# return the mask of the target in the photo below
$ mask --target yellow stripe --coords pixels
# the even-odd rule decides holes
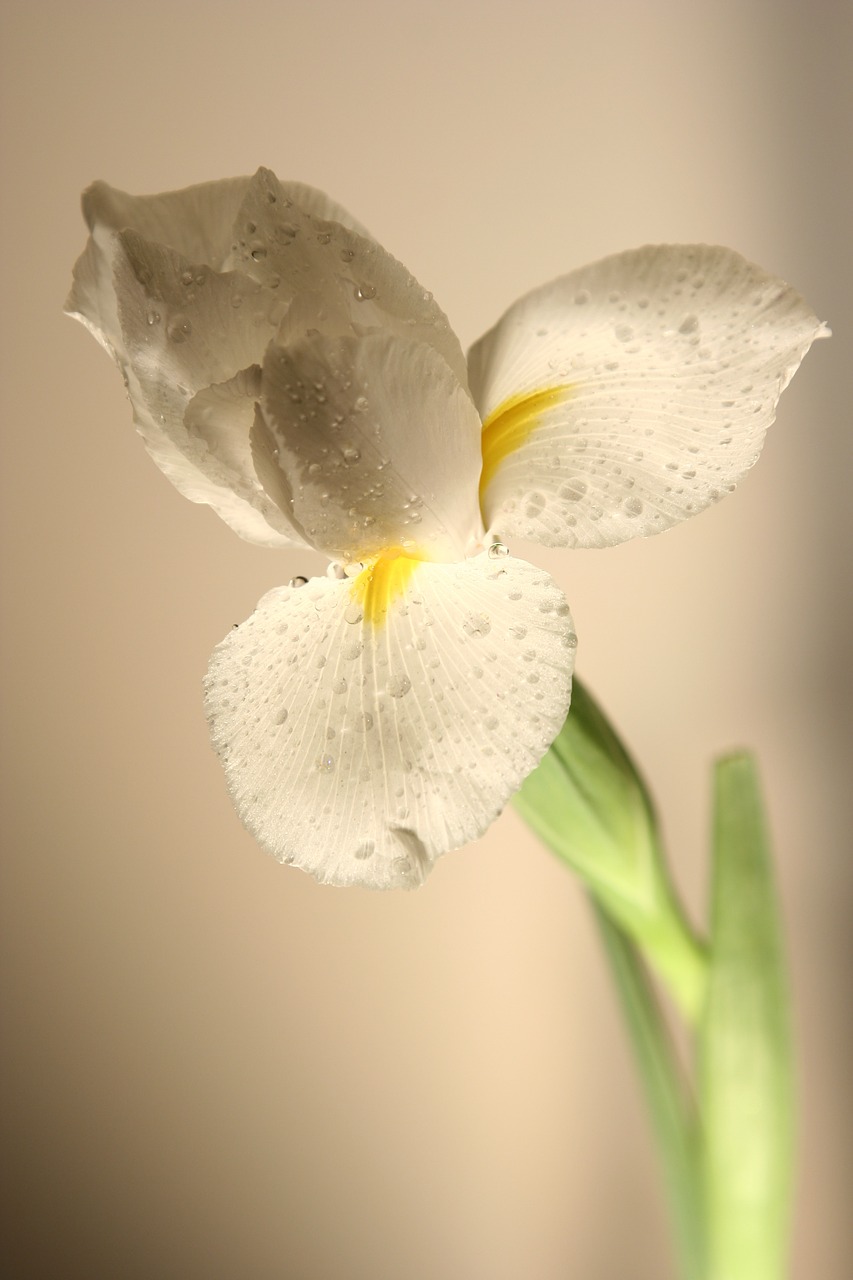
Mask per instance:
[[[483,424],[482,439],[482,450],[483,462],[480,483],[480,503],[496,472],[507,457],[525,445],[547,411],[566,401],[574,392],[573,384],[565,384],[508,398],[491,413]]]
[[[391,605],[401,597],[409,585],[416,568],[422,561],[412,557],[398,547],[390,547],[383,550],[379,556],[369,562],[353,581],[351,592],[353,601],[361,606],[365,621],[375,626],[384,622]]]

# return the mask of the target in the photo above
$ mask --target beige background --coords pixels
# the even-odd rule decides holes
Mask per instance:
[[[775,832],[796,999],[802,1114],[794,1274],[836,1280],[849,1276],[852,868],[849,855],[850,425],[850,6],[838,3],[486,0],[238,3],[5,2],[2,19],[4,593],[4,1157],[10,1205],[7,1276],[114,1280],[664,1280],[674,1273],[645,1116],[586,906],[577,886],[509,813],[476,845],[446,858],[420,893],[383,896],[325,889],[263,856],[235,819],[207,739],[199,688],[210,649],[268,588],[309,567],[307,559],[254,549],[170,488],[135,438],[119,377],[85,331],[59,315],[73,260],[85,241],[77,194],[95,176],[140,193],[253,170],[260,163],[324,188],[345,204],[436,293],[466,345],[525,289],[611,251],[655,240],[726,242],[795,283],[836,332],[813,351],[788,394],[758,470],[728,502],[664,537],[604,553],[536,553],[567,590],[581,638],[579,668],[633,745],[660,799],[678,877],[695,911],[703,910],[709,758],[740,742],[759,750]]]

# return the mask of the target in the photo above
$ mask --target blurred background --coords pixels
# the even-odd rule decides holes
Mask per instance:
[[[269,167],[331,192],[434,292],[467,346],[523,291],[607,253],[651,241],[721,241],[794,283],[831,327],[786,394],[759,467],[730,500],[665,536],[602,553],[534,553],[566,589],[580,636],[579,670],[634,749],[659,800],[677,879],[698,920],[706,909],[709,766],[714,754],[748,743],[760,756],[776,847],[795,1001],[801,1114],[793,1275],[835,1280],[849,1276],[851,1017],[850,701],[850,445],[851,7],[843,2],[531,0],[285,0],[227,3],[6,0],[2,14],[2,364],[4,721],[2,770],[5,1270],[8,1277],[146,1280],[666,1280],[674,1274],[656,1161],[638,1087],[587,906],[576,883],[508,811],[480,842],[448,857],[413,895],[327,890],[262,854],[235,817],[207,737],[199,687],[212,647],[267,589],[320,562],[254,548],[177,494],[144,455],[117,372],[85,331],[60,315],[73,261],[85,243],[77,196],[97,176],[138,194]]]

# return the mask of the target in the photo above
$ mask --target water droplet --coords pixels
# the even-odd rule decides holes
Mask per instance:
[[[333,727],[329,726],[326,729],[326,739],[331,741],[336,735],[336,731]]]
[[[575,305],[583,305],[589,302],[590,298],[590,294],[589,291],[584,289],[579,291],[574,298]]]
[[[309,582],[307,578],[301,575],[297,575],[289,581],[288,585],[292,588],[297,588],[305,586]]]
[[[161,318],[160,313],[155,310],[150,310],[147,315],[147,323],[151,326],[158,324]]]
[[[620,324],[614,327],[614,335],[619,342],[628,342],[633,336],[633,331],[632,327],[626,324]]]
[[[326,571],[326,576],[331,579],[337,580],[341,580],[346,576],[344,566],[338,562],[331,562]]]
[[[629,496],[624,503],[624,508],[629,516],[636,517],[640,515],[643,509],[643,503],[641,499],[635,496]]]
[[[345,262],[351,262],[355,256],[354,250],[347,248],[343,248],[340,253],[340,258]]]
[[[352,446],[347,446],[342,449],[342,456],[344,461],[348,466],[358,462],[361,456],[359,450]]]
[[[189,337],[192,331],[192,323],[186,315],[182,314],[176,314],[169,322],[167,326],[167,333],[169,338],[176,343],[182,343]]]
[[[345,693],[347,689],[347,682],[345,677],[341,676],[335,679],[332,685],[333,692],[340,694]]]
[[[328,754],[324,754],[317,760],[317,768],[319,772],[328,774],[334,772],[334,758]]]
[[[480,613],[472,613],[467,616],[463,623],[463,632],[474,637],[484,637],[488,635],[491,629],[491,624],[487,615]]]
[[[342,653],[344,658],[348,660],[354,660],[363,652],[363,642],[359,640],[353,640],[345,643],[342,647]]]
[[[190,286],[193,282],[193,274],[190,270],[186,270],[182,273],[180,279],[183,286]]]
[[[326,665],[327,661],[327,657],[322,654],[317,655],[315,664],[317,668],[322,669]]]
[[[353,856],[358,860],[365,860],[370,858],[375,853],[375,846],[374,842],[369,840],[362,842],[355,851]]]
[[[252,248],[251,253],[252,259],[257,262],[263,260],[267,255],[267,250],[265,246],[259,244]]]
[[[697,315],[693,314],[688,314],[683,320],[679,327],[679,332],[683,334],[690,334],[696,332],[699,323]]]
[[[367,397],[363,395],[359,395],[355,400],[353,406],[354,411],[360,413],[366,412],[368,408],[368,402]]]
[[[364,615],[362,606],[357,601],[353,601],[347,608],[344,613],[344,618],[346,622],[352,625],[356,624],[362,621]]]
[[[280,725],[284,724],[288,717],[288,708],[281,708],[275,717],[275,724]]]
[[[528,494],[525,500],[525,514],[528,518],[533,519],[537,518],[545,508],[546,502],[544,495],[538,492],[533,492]]]
[[[376,296],[376,290],[374,286],[367,284],[363,284],[355,287],[354,296],[357,301],[365,301],[374,299]]]
[[[362,718],[363,728],[365,732],[369,731],[374,726],[374,716],[369,712],[364,712]]]
[[[393,679],[389,684],[388,691],[391,697],[400,698],[404,696],[412,687],[410,679],[405,674],[401,674]]]
[[[523,639],[527,634],[527,627],[521,624],[513,625],[509,630],[511,635],[517,639]]]
[[[495,541],[488,547],[488,557],[493,560],[505,558],[509,555],[509,548],[499,541]]]

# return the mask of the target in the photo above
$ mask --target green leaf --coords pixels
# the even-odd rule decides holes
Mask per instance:
[[[536,770],[526,779],[512,802],[539,837],[580,876],[600,906],[634,939],[692,1023],[698,1018],[704,997],[705,963],[703,952],[677,903],[662,855],[653,808],[646,787],[625,748],[586,688],[575,678],[570,712],[561,732]]]
[[[787,1251],[793,1141],[792,1054],[782,948],[756,765],[749,755],[735,755],[716,764],[711,954],[708,995],[699,1036],[700,1101],[705,1127],[704,1154],[705,1202],[709,1244],[709,1280],[782,1280]]]
[[[595,907],[597,918],[631,1037],[663,1163],[666,1188],[685,1280],[704,1280],[704,1233],[699,1140],[695,1108],[656,996],[637,949],[601,908]]]

